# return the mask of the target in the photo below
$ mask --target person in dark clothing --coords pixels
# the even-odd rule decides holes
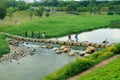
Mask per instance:
[[[34,32],[32,30],[32,36],[30,37],[34,38]]]
[[[78,40],[78,34],[76,32],[75,37],[76,43]]]
[[[27,31],[25,31],[25,37],[27,37]]]
[[[68,36],[68,40],[70,43],[71,39],[71,34],[69,34]]]
[[[102,43],[107,44],[108,42],[106,38]]]

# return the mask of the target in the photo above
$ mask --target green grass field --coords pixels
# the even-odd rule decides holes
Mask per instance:
[[[105,27],[111,23],[111,21],[120,20],[120,16],[119,15],[113,16],[115,15],[110,16],[106,15],[93,15],[95,16],[91,15],[73,15],[62,13],[57,13],[55,14],[56,13],[52,14],[49,18],[45,17],[39,18],[34,18],[31,20],[25,21],[26,18],[24,18],[21,20],[22,23],[18,25],[13,24],[12,26],[12,24],[8,25],[1,25],[0,30],[1,31],[7,32],[12,34],[16,34],[19,35],[24,36],[24,32],[27,31],[28,31],[29,36],[30,36],[32,31],[33,31],[37,34],[39,32],[46,32],[47,34],[48,39],[50,37],[58,37],[68,35],[70,33],[72,34],[78,32],[76,33],[80,33],[82,32],[91,30],[100,28]],[[23,19],[25,22],[26,23],[22,22],[22,21]]]
[[[84,76],[78,79],[79,80],[120,80],[120,58],[117,59],[105,66],[101,68],[99,68]]]
[[[0,56],[2,56],[4,54],[9,53],[10,50],[6,41],[5,42],[5,37],[4,36],[0,36]]]

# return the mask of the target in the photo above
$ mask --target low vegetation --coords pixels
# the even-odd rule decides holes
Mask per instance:
[[[81,58],[77,58],[76,61],[73,62],[68,64],[69,65],[66,65],[60,69],[51,74],[50,74],[47,76],[46,76],[44,80],[65,80],[70,77],[86,70],[92,67],[97,64],[103,60],[108,58],[116,54],[120,53],[120,44],[117,44],[117,45],[109,47],[101,51],[95,53],[88,57]]]
[[[5,37],[4,36],[0,36],[0,56],[2,56],[2,55],[10,52],[10,50],[6,41],[5,42]]]
[[[120,72],[119,74],[120,68],[120,58],[117,59],[105,66],[101,68],[99,68],[90,73],[89,73],[86,75],[79,78],[78,80],[120,80]]]

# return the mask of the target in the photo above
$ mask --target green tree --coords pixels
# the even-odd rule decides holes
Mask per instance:
[[[32,9],[30,9],[29,14],[30,18],[32,19],[32,18],[34,14],[34,10]]]
[[[0,19],[4,19],[6,15],[6,8],[4,4],[2,3],[0,3]]]
[[[75,2],[71,2],[70,4],[66,6],[66,10],[69,11],[77,11],[78,6],[77,5]]]
[[[10,18],[10,20],[11,20],[15,11],[16,10],[12,7],[9,7],[7,10],[7,14]]]
[[[21,11],[26,10],[30,8],[30,5],[25,3],[26,2],[21,1],[21,3],[20,1],[17,7],[19,11]]]
[[[119,14],[120,14],[120,5],[111,5],[109,8],[108,14],[109,13],[113,13],[114,15]]]
[[[39,7],[38,11],[37,9],[36,11],[36,15],[40,17],[42,17],[44,11],[44,7]]]

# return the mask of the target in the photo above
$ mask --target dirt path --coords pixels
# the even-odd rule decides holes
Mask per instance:
[[[112,61],[118,58],[119,56],[120,58],[120,55],[116,55],[108,59],[103,61],[92,68],[81,73],[68,79],[69,80],[76,80],[82,76],[83,76],[89,73],[98,68],[102,67],[106,65]]]

